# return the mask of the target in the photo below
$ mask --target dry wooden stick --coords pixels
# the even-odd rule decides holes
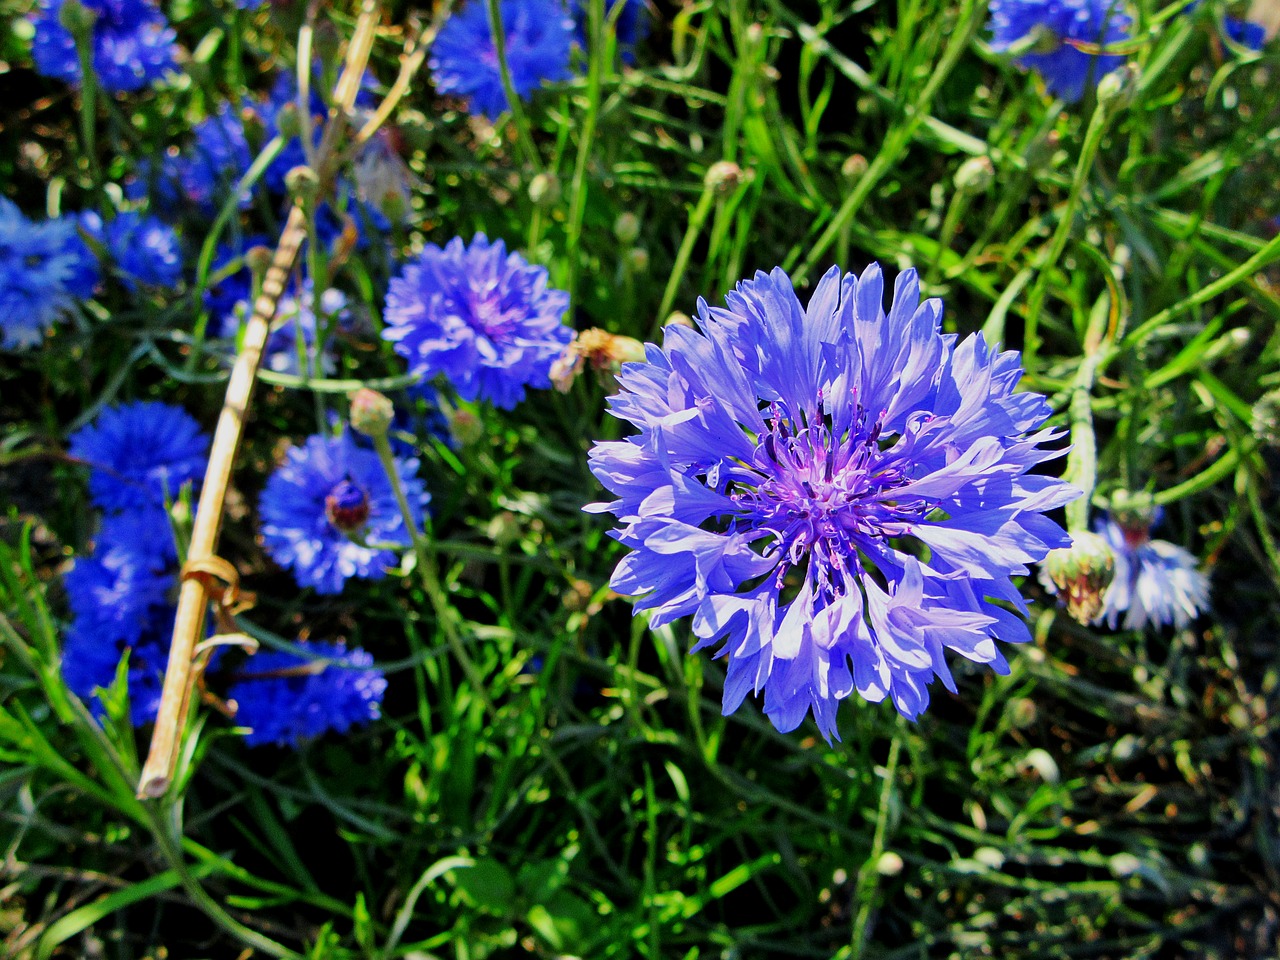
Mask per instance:
[[[215,554],[230,476],[248,412],[257,371],[276,307],[306,234],[306,216],[302,200],[295,200],[248,324],[242,348],[235,361],[215,433],[184,570],[161,700],[150,746],[137,791],[140,798],[159,798],[167,792],[175,772],[179,742],[185,726],[193,683],[192,668],[197,639],[203,631],[210,594],[207,575],[199,569]],[[336,166],[336,145],[367,65],[379,12],[377,0],[363,0],[360,16],[347,51],[344,68],[334,92],[334,103],[319,147],[317,176],[321,186],[328,183]]]

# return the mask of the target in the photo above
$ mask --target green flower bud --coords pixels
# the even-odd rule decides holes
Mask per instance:
[[[350,396],[350,421],[352,428],[364,435],[375,438],[386,435],[394,417],[394,407],[391,400],[377,391],[367,388],[361,388]]]
[[[561,188],[559,180],[554,174],[543,172],[534,176],[530,182],[528,190],[530,200],[537,206],[544,208],[554,207],[559,201],[561,196]]]
[[[1115,558],[1111,548],[1103,538],[1094,533],[1081,531],[1071,534],[1072,546],[1051,551],[1045,561],[1045,571],[1065,604],[1068,614],[1082,624],[1090,623],[1101,613],[1106,592],[1114,576]]]
[[[58,19],[61,25],[75,38],[88,38],[98,17],[97,11],[86,7],[77,0],[65,0],[59,13]]]
[[[291,196],[298,197],[310,202],[314,202],[319,192],[319,179],[314,170],[307,166],[296,166],[289,170],[285,177],[286,187]]]
[[[720,161],[711,165],[704,178],[705,185],[719,194],[724,195],[730,193],[743,181],[744,175],[743,171],[739,165],[730,161]]]
[[[639,236],[641,226],[639,218],[632,212],[623,212],[616,218],[613,228],[614,235],[623,246],[630,246],[635,243]]]
[[[953,183],[957,190],[968,193],[979,194],[984,192],[990,187],[994,180],[994,167],[989,157],[983,155],[972,157],[965,161],[958,169],[954,176]]]

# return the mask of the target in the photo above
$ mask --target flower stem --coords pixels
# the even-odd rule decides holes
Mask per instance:
[[[876,823],[869,855],[858,875],[855,890],[857,912],[852,930],[849,953],[843,955],[850,960],[856,960],[861,957],[866,945],[867,929],[872,909],[872,903],[878,882],[878,866],[884,851],[884,844],[902,740],[900,729],[896,727],[891,743],[879,803]]]
[[[376,452],[393,491],[405,526],[410,535],[416,558],[416,566],[439,625],[453,654],[461,665],[476,694],[492,717],[496,711],[487,694],[484,678],[466,651],[457,620],[458,615],[451,603],[441,583],[436,564],[436,558],[426,535],[418,528],[400,480],[394,455],[386,433],[372,435]]]
[[[542,172],[542,165],[532,135],[532,131],[521,100],[515,89],[505,49],[506,34],[503,26],[500,0],[487,0],[489,24],[503,88],[517,133],[518,142],[529,163],[536,172]]]

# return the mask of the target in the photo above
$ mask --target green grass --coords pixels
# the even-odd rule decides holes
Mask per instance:
[[[188,737],[179,796],[159,805],[132,799],[145,738],[117,716],[101,730],[62,686],[56,663],[67,612],[58,573],[93,533],[80,473],[60,458],[67,432],[115,399],[147,395],[182,404],[211,424],[225,387],[226,365],[201,342],[198,294],[150,303],[108,302],[62,338],[68,348],[6,357],[0,368],[0,500],[10,505],[0,530],[0,820],[3,953],[16,957],[170,957],[463,958],[523,956],[603,958],[1266,957],[1280,944],[1277,736],[1280,666],[1274,427],[1253,411],[1280,382],[1280,243],[1271,224],[1280,180],[1280,58],[1223,52],[1214,23],[1222,10],[1140,5],[1134,77],[1118,101],[1063,106],[982,44],[983,4],[724,1],[664,5],[635,68],[619,69],[601,39],[575,81],[546,91],[491,130],[434,96],[425,69],[394,116],[420,183],[402,249],[485,230],[548,266],[555,284],[574,293],[573,324],[653,340],[671,313],[718,301],[736,281],[779,264],[809,285],[829,266],[915,265],[955,333],[979,331],[1025,353],[1028,386],[1051,395],[1062,425],[1093,423],[1099,508],[1119,489],[1151,491],[1168,512],[1160,535],[1194,550],[1212,577],[1214,612],[1186,630],[1139,634],[1076,626],[1029,577],[1036,643],[1011,652],[1007,678],[958,664],[959,696],[939,692],[917,725],[855,698],[842,706],[841,742],[828,747],[809,726],[779,736],[752,702],[721,717],[722,663],[688,655],[688,624],[651,631],[606,584],[620,553],[583,504],[603,497],[585,465],[590,443],[623,433],[602,411],[612,385],[585,374],[567,394],[543,392],[509,414],[482,411],[482,436],[456,450],[430,441],[419,451],[434,503],[431,592],[414,573],[326,598],[301,593],[256,545],[253,505],[282,441],[320,429],[350,385],[401,373],[386,344],[371,338],[346,350],[330,385],[269,376],[255,399],[220,552],[237,564],[258,601],[240,625],[264,644],[340,636],[375,653],[391,680],[382,722],[290,752],[248,749],[208,707]],[[28,209],[88,206],[94,170],[116,183],[138,152],[153,153],[271,64],[293,66],[299,11],[225,19],[221,7],[185,3],[169,10],[194,60],[175,87],[97,106],[95,164],[80,162],[76,97],[31,75],[19,29],[2,41],[18,95],[0,106],[0,178]],[[372,249],[326,265],[376,330],[391,259]],[[347,8],[324,13],[315,40],[329,60],[353,21]],[[400,34],[388,26],[375,44],[374,69],[385,85],[395,76]],[[958,188],[955,175],[976,157],[990,162],[990,183]],[[638,218],[634,242],[614,234],[622,214]],[[404,24],[409,8],[394,4],[385,23]],[[720,161],[741,173],[707,180]]]

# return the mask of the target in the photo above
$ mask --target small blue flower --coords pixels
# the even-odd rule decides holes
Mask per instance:
[[[40,344],[50,328],[72,310],[77,302],[91,296],[98,281],[97,262],[78,233],[75,218],[70,216],[39,222],[29,221],[11,201],[0,196],[0,349],[13,350],[28,348]]]
[[[617,40],[617,48],[624,63],[634,64],[636,47],[647,35],[649,26],[645,0],[605,0],[603,5],[606,23],[615,16],[615,8],[622,7],[617,13],[614,28]],[[590,25],[590,6],[593,0],[573,0],[573,10],[576,23],[576,40],[585,48],[590,40],[587,35]]]
[[[572,330],[561,322],[569,304],[567,293],[547,287],[548,275],[546,268],[528,264],[519,253],[508,253],[501,239],[491,244],[483,234],[477,234],[469,248],[457,237],[443,249],[431,243],[390,282],[386,303],[384,338],[394,343],[396,352],[407,359],[410,371],[427,379],[443,372],[463,398],[486,400],[503,409],[510,409],[524,398],[526,386],[549,388],[551,366],[572,339]]]
[[[627,440],[595,444],[590,469],[619,500],[587,508],[612,512],[622,525],[611,534],[631,551],[618,565],[610,585],[648,611],[654,628],[691,614],[698,649],[718,644],[728,664],[723,707],[731,714],[750,691],[764,691],[764,710],[779,731],[790,731],[811,711],[824,737],[837,736],[836,706],[855,692],[873,703],[889,697],[902,715],[915,719],[929,704],[928,686],[936,676],[954,693],[946,648],[1004,674],[1009,668],[995,641],[1026,642],[1025,603],[1011,579],[1070,539],[1044,513],[1081,495],[1064,481],[1027,472],[1060,452],[1039,447],[1061,433],[1041,428],[1052,411],[1044,397],[1014,390],[1023,372],[1017,352],[996,352],[978,334],[961,341],[940,331],[941,301],[921,301],[914,269],[899,274],[888,315],[882,310],[883,277],[874,263],[859,277],[828,271],[804,308],[782,270],[740,283],[721,310],[699,302],[700,331],[668,325],[664,347],[647,346],[647,362],[624,364],[610,411],[641,431]]]
[[[219,278],[203,292],[203,301],[212,318],[207,334],[212,337],[221,337],[234,335],[243,311],[237,312],[238,307],[249,304],[252,294],[252,275],[243,258],[247,251],[258,246],[266,247],[270,241],[263,235],[243,236],[232,244],[222,243],[218,245],[210,269],[210,278]],[[236,261],[240,266],[226,275],[221,274]]]
[[[87,212],[81,216],[81,225],[110,255],[121,278],[128,289],[135,292],[140,285],[164,288],[175,287],[181,278],[182,262],[180,242],[174,229],[153,216],[145,216],[133,211],[121,211],[105,224],[96,212]]]
[[[91,30],[92,59],[94,70],[103,88],[111,92],[130,92],[140,90],[176,70],[174,55],[175,33],[158,7],[147,0],[80,0],[81,4],[94,18]],[[32,54],[37,73],[78,85],[81,79],[80,63],[73,36],[62,24],[60,17],[65,0],[41,0],[39,12],[35,15]]]
[[[132,725],[140,726],[151,721],[156,715],[167,658],[168,640],[176,611],[172,600],[178,582],[174,570],[158,566],[154,556],[133,551],[134,543],[111,539],[123,531],[104,527],[92,556],[79,558],[63,580],[73,618],[65,636],[61,670],[68,688],[88,704],[96,717],[103,714],[101,702],[93,695],[98,688],[109,688],[114,681],[122,654],[129,653],[128,682]]]
[[[1254,51],[1261,51],[1267,43],[1266,28],[1262,25],[1246,20],[1241,20],[1231,17],[1226,17],[1224,23],[1225,34],[1235,42]]]
[[[136,401],[103,409],[96,419],[70,436],[70,454],[90,467],[89,489],[91,498],[98,507],[108,512],[160,507],[177,496],[183,484],[199,482],[205,471],[209,441],[195,420],[182,409],[159,402]]]
[[[298,644],[304,654],[264,650],[246,661],[228,692],[228,698],[237,704],[237,723],[251,728],[245,739],[249,746],[274,745],[294,748],[327,732],[344,733],[353,727],[378,719],[387,681],[369,653],[358,648],[347,650],[341,643],[313,642]]]
[[[1024,68],[1037,70],[1043,77],[1050,92],[1068,102],[1079,100],[1087,86],[1096,85],[1100,78],[1123,65],[1125,57],[1112,54],[1098,55],[1081,51],[1076,44],[1109,46],[1127,40],[1131,18],[1123,12],[1122,0],[990,0],[990,27],[993,33],[991,49],[1000,53],[1034,36],[1037,40],[1029,51],[1018,56],[1015,62]]]
[[[1115,564],[1113,580],[1104,598],[1104,607],[1099,619],[1115,630],[1123,613],[1123,629],[1134,630],[1171,625],[1181,629],[1209,608],[1209,585],[1207,577],[1197,569],[1196,557],[1183,548],[1166,541],[1150,539],[1150,528],[1160,521],[1158,512],[1149,525],[1141,519],[1121,525],[1114,517],[1099,518],[1095,523],[1095,531],[1105,539],[1114,552]]]
[[[216,113],[198,122],[193,129],[194,139],[191,147],[176,157],[167,158],[170,177],[179,184],[186,201],[196,205],[207,215],[215,213],[227,195],[252,163],[253,157],[244,130],[239,104],[226,103],[221,105]],[[247,207],[252,199],[248,193],[240,199],[240,207]]]
[[[471,0],[449,18],[435,41],[429,63],[439,93],[465,98],[468,111],[495,121],[509,106],[503,85],[486,0]],[[502,0],[500,5],[505,53],[514,91],[524,101],[542,84],[559,82],[570,78],[570,53],[575,34],[574,22],[558,0]]]
[[[411,543],[390,484],[375,453],[357,446],[347,433],[338,437],[312,436],[302,446],[291,448],[264,488],[259,505],[263,543],[269,555],[281,566],[291,569],[298,583],[324,594],[339,594],[348,578],[381,579],[398,558],[388,546],[407,546]],[[397,470],[416,525],[422,522],[422,508],[430,498],[416,473],[418,464],[415,459],[396,459]],[[334,502],[345,509],[336,519],[350,518],[356,510],[368,512],[361,528],[353,529],[334,523]]]

